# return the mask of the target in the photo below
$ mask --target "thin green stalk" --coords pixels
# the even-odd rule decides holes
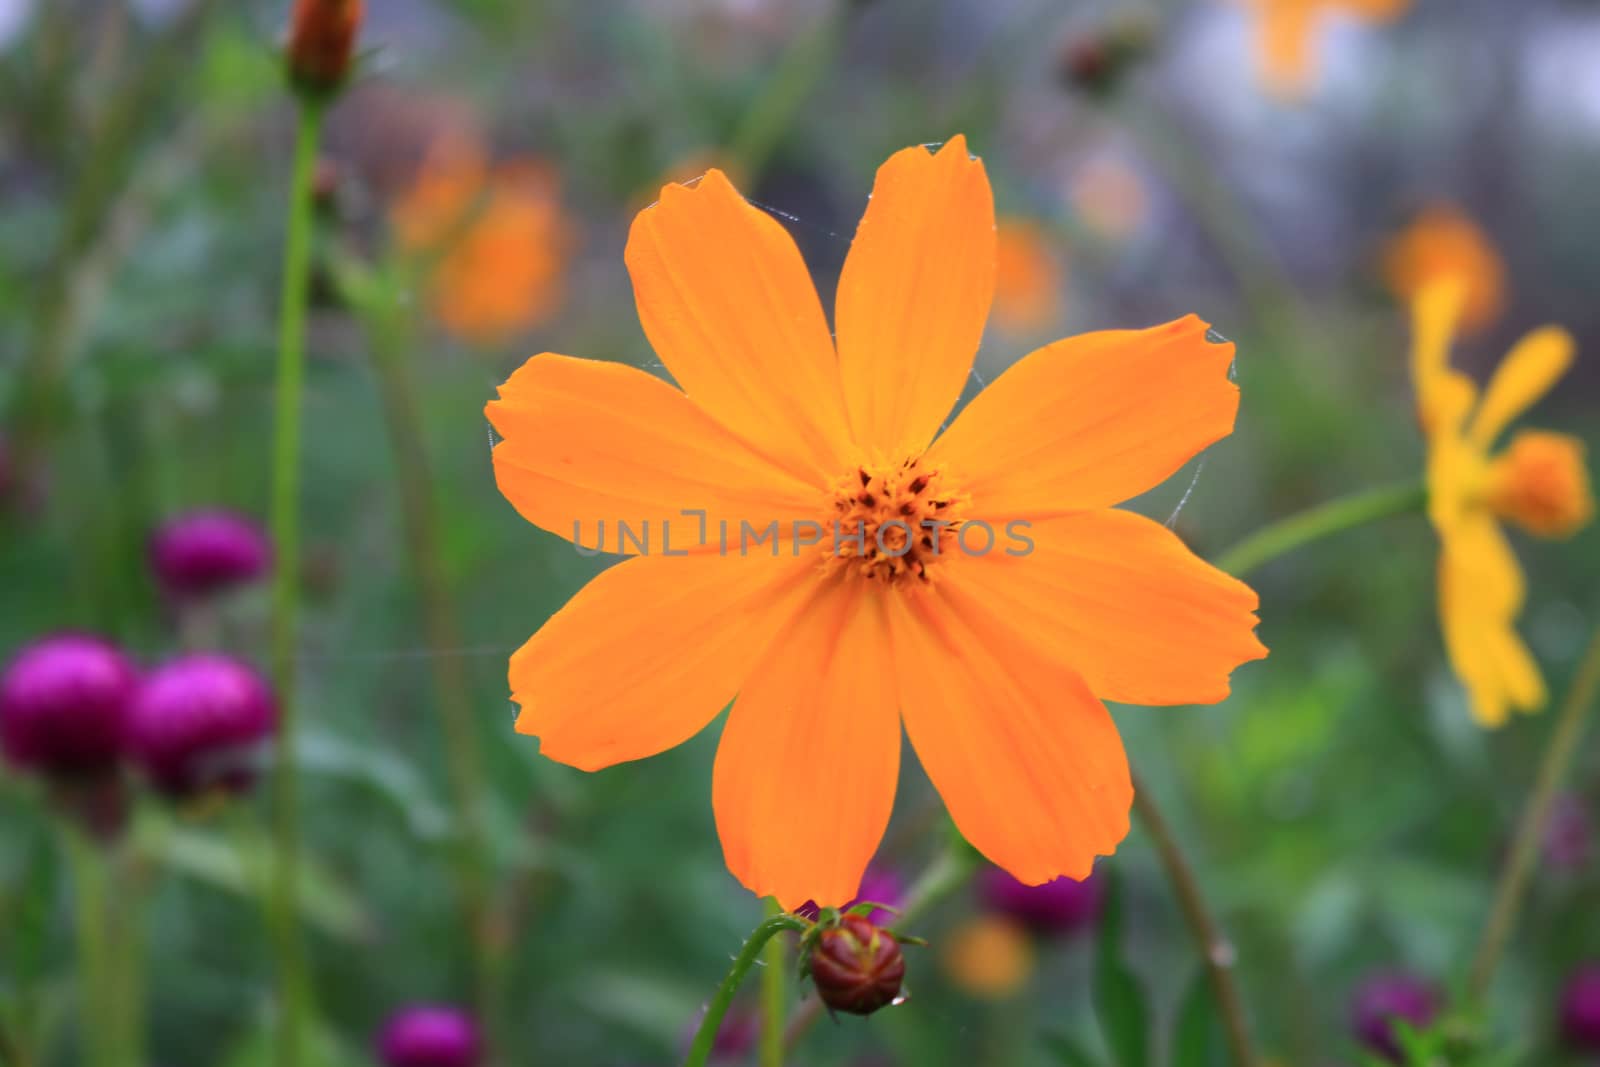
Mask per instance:
[[[1494,901],[1469,973],[1467,989],[1469,1002],[1482,1003],[1499,961],[1514,930],[1549,819],[1552,804],[1568,770],[1600,688],[1600,628],[1596,629],[1557,717],[1557,721],[1540,763],[1532,790],[1496,888]]]
[[[79,963],[79,1032],[87,1067],[120,1067],[112,969],[114,965],[109,907],[110,902],[102,846],[79,827],[69,827],[64,831],[74,890],[75,930]]]
[[[796,41],[779,62],[778,66],[744,114],[729,140],[729,153],[741,168],[740,178],[752,189],[795,117],[830,66],[852,11],[857,5],[849,0],[836,0],[810,31]]]
[[[1231,1054],[1236,1067],[1254,1067],[1258,1062],[1233,973],[1235,953],[1207,906],[1197,880],[1168,823],[1149,791],[1135,774],[1133,809],[1155,846],[1161,864],[1196,943],[1223,1022]]]
[[[281,302],[272,470],[271,525],[276,556],[272,590],[272,663],[279,707],[273,802],[274,867],[271,891],[273,943],[277,957],[280,1025],[275,1048],[278,1067],[294,1067],[299,1061],[306,1025],[309,993],[303,942],[298,922],[299,838],[296,768],[296,660],[299,569],[301,425],[306,323],[313,222],[313,182],[322,116],[322,105],[306,100],[299,106],[287,215]]]
[[[1426,488],[1419,483],[1406,483],[1362,491],[1321,504],[1263,527],[1215,559],[1216,567],[1236,576],[1242,576],[1277,558],[1309,543],[1381,518],[1422,509],[1426,503]]]
[[[459,895],[473,952],[478,1010],[492,1039],[501,1039],[501,993],[505,952],[489,904],[489,851],[483,788],[484,776],[469,679],[457,651],[464,645],[439,526],[439,505],[408,355],[407,321],[393,286],[374,289],[376,296],[364,309],[370,349],[391,444],[397,464],[404,531],[419,591],[456,812],[455,861]]]
[[[784,1031],[787,989],[787,955],[784,940],[775,936],[765,946],[760,986],[762,1014],[758,1062],[761,1067],[782,1067],[784,1052]],[[783,914],[783,909],[775,898],[767,898],[766,907],[768,918],[775,918]]]
[[[685,1063],[685,1067],[705,1067],[724,1018],[743,980],[760,956],[768,941],[784,931],[804,932],[811,925],[805,920],[789,913],[766,917],[755,929],[745,943],[726,976],[715,992],[697,1030]]]

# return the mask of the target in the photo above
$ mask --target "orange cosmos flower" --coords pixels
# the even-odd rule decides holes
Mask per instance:
[[[1064,271],[1043,229],[1031,219],[1000,219],[996,236],[996,273],[993,312],[997,324],[1009,333],[1026,333],[1038,330],[1052,323],[1060,313]]]
[[[1440,616],[1447,652],[1469,695],[1475,719],[1487,728],[1504,724],[1511,709],[1537,711],[1547,699],[1540,671],[1513,628],[1524,598],[1524,578],[1497,521],[1506,518],[1543,537],[1568,537],[1592,518],[1593,508],[1581,441],[1565,434],[1520,431],[1504,452],[1490,452],[1507,425],[1546,393],[1565,372],[1572,358],[1573,341],[1564,330],[1549,326],[1525,336],[1500,365],[1480,399],[1472,381],[1448,365],[1449,348],[1467,302],[1467,288],[1457,280],[1428,285],[1414,301],[1413,373],[1428,450],[1429,515],[1441,541],[1438,575]]]
[[[1453,206],[1441,204],[1428,207],[1387,245],[1383,266],[1386,283],[1399,300],[1413,302],[1424,288],[1437,281],[1456,277],[1465,287],[1460,326],[1465,333],[1476,333],[1493,324],[1502,314],[1506,299],[1505,265],[1490,239],[1470,218]]]
[[[774,218],[745,201],[717,169],[693,187],[671,185],[634,221],[625,253],[643,329],[677,386],[629,366],[537,354],[503,385],[486,413],[504,439],[493,451],[498,485],[525,518],[549,532],[630,556],[584,588],[511,658],[510,681],[520,732],[538,736],[546,756],[588,770],[654,754],[691,738],[733,700],[716,759],[712,801],[729,868],[746,887],[785,905],[849,901],[888,823],[899,770],[901,724],[962,834],[993,862],[1033,885],[1063,874],[1081,878],[1126,835],[1132,791],[1123,745],[1101,699],[1165,705],[1223,700],[1234,666],[1266,654],[1254,635],[1256,594],[1192,555],[1166,526],[1110,505],[1145,492],[1232,428],[1239,397],[1227,374],[1234,352],[1194,316],[1149,330],[1095,333],[1051,344],[1020,360],[938,433],[967,380],[993,297],[997,253],[992,198],[984,168],[958,136],[936,153],[908,147],[883,164],[838,283],[834,337],[793,239]],[[645,528],[645,545],[615,528],[618,518]]]
[[[395,204],[390,215],[400,246],[415,256],[429,259],[428,284],[431,306],[443,326],[472,344],[498,345],[544,321],[558,307],[563,295],[563,271],[574,238],[559,206],[559,183],[552,169],[530,159],[490,166],[480,145],[457,136],[438,143],[430,153],[416,181]]]
[[[1318,24],[1324,17],[1337,13],[1370,22],[1394,21],[1408,10],[1411,0],[1245,0],[1255,11],[1257,21],[1258,51],[1262,77],[1269,91],[1282,98],[1295,98],[1304,94],[1316,76],[1314,41]]]

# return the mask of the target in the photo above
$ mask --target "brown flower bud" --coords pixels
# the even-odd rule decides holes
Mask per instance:
[[[296,0],[293,11],[286,54],[291,83],[301,92],[319,96],[331,94],[343,85],[350,73],[356,40],[364,13],[364,0]]]
[[[859,1015],[868,1015],[891,1003],[899,996],[905,971],[905,963],[900,946],[891,934],[859,915],[845,915],[837,926],[821,931],[810,961],[810,973],[821,1000],[831,1009]]]

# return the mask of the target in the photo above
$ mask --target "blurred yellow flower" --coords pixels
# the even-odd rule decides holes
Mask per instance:
[[[1026,983],[1033,969],[1034,955],[1032,946],[1023,927],[1012,919],[992,914],[980,914],[969,919],[953,930],[945,941],[941,959],[945,971],[956,986],[974,997],[997,1000],[1012,996]]]
[[[1546,327],[1524,336],[1501,363],[1481,397],[1471,379],[1448,365],[1449,349],[1466,305],[1466,287],[1457,280],[1427,285],[1414,300],[1413,372],[1421,422],[1427,438],[1429,514],[1441,542],[1438,579],[1441,626],[1451,663],[1468,691],[1474,717],[1487,728],[1504,724],[1512,708],[1529,713],[1542,707],[1547,697],[1540,671],[1513,628],[1524,599],[1524,577],[1498,523],[1505,518],[1543,537],[1568,537],[1592,518],[1593,508],[1582,442],[1568,435],[1528,430],[1515,435],[1509,448],[1493,455],[1491,448],[1509,423],[1544,395],[1565,372],[1573,356],[1573,340],[1562,328]]]
[[[997,223],[995,292],[992,312],[998,326],[1009,333],[1024,334],[1040,330],[1054,323],[1060,312],[1065,275],[1062,264],[1040,224],[1028,219],[1008,218]]]
[[[1464,301],[1461,312],[1461,329],[1468,334],[1481,331],[1499,318],[1506,302],[1505,266],[1497,250],[1479,226],[1457,208],[1444,204],[1429,206],[1387,244],[1383,265],[1385,281],[1398,300],[1412,302],[1427,285],[1443,279],[1458,278],[1464,287]]]
[[[394,203],[390,217],[400,247],[418,258],[432,258],[427,274],[430,306],[444,327],[471,344],[499,345],[545,320],[561,304],[566,261],[573,245],[573,230],[559,208],[559,182],[552,168],[534,160],[521,160],[491,165],[480,145],[464,137],[451,137],[435,145],[413,185]]]
[[[1243,0],[1254,10],[1257,21],[1257,47],[1262,78],[1269,92],[1281,98],[1294,99],[1304,94],[1315,80],[1316,68],[1314,41],[1319,22],[1325,17],[1337,13],[1368,22],[1387,22],[1398,18],[1410,8],[1411,0]]]

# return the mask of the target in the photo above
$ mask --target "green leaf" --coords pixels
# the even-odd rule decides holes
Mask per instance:
[[[1172,1067],[1224,1067],[1227,1062],[1227,1052],[1214,993],[1203,967],[1191,981],[1181,1003],[1175,1024],[1170,1062]]]
[[[1120,885],[1112,872],[1107,869],[1104,902],[1095,961],[1094,996],[1098,1018],[1105,1038],[1119,1067],[1149,1067],[1149,1015],[1143,992],[1136,977],[1123,962],[1120,949],[1122,918]]]
[[[168,822],[140,834],[140,846],[168,870],[246,898],[259,897],[273,862],[273,844],[256,830],[236,832],[232,840]],[[367,940],[373,935],[373,923],[357,895],[348,889],[311,856],[301,855],[299,862],[300,886],[297,894],[303,918],[331,936],[349,940]]]
[[[1067,1034],[1044,1034],[1040,1040],[1048,1051],[1062,1067],[1099,1067],[1098,1062]]]

